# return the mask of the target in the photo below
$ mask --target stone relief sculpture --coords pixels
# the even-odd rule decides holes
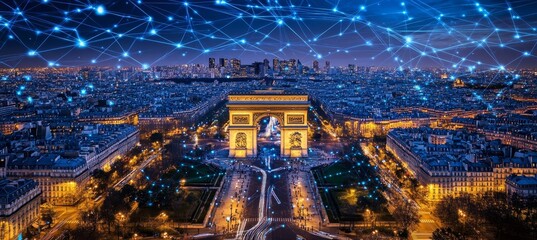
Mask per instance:
[[[236,149],[246,149],[247,145],[247,137],[246,133],[242,132],[238,132],[240,133],[237,133],[235,141],[235,145]]]
[[[297,132],[294,132],[290,137],[290,144],[292,149],[301,149],[302,143],[302,137],[301,133]]]
[[[249,124],[249,115],[244,115],[240,114],[242,115],[236,114],[238,115],[233,115],[232,119],[232,123],[235,124]]]

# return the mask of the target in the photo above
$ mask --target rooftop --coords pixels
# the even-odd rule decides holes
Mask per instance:
[[[300,89],[279,89],[270,88],[266,89],[261,89],[247,90],[232,91],[228,94],[230,95],[307,95],[309,94],[305,91]]]
[[[511,182],[519,186],[537,186],[537,176],[532,176],[516,175],[512,175],[507,178],[508,183],[509,182]]]
[[[29,179],[20,179],[16,180],[0,179],[0,208],[14,202],[19,198],[24,195],[28,192],[37,187],[38,183],[33,180]]]

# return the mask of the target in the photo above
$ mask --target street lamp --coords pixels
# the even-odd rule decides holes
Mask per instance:
[[[168,215],[164,212],[162,212],[162,213],[158,215],[158,217],[162,222],[166,222],[168,218]]]
[[[226,218],[227,225],[228,225],[227,229],[230,230],[230,222],[231,218],[232,217],[228,216]]]
[[[466,217],[466,213],[464,211],[460,209],[458,209],[458,215],[462,218],[464,219]]]
[[[230,212],[230,216],[231,220],[230,218],[231,222],[233,219],[233,209],[234,199],[231,199]]]
[[[301,206],[301,212],[300,210],[301,214],[300,214],[304,221],[304,227],[306,224],[306,217],[304,215],[304,207],[303,202]]]
[[[118,221],[118,228],[119,228],[117,233],[118,235],[118,240],[120,237],[120,235],[122,224],[125,219],[125,215],[121,212],[119,212],[116,217],[117,217]]]

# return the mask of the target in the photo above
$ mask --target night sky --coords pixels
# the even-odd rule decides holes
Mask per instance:
[[[205,0],[171,1],[158,0],[88,1],[43,0],[27,1],[3,0],[0,4],[0,67],[6,68],[35,66],[40,67],[87,66],[150,66],[195,63],[207,64],[209,57],[239,58],[245,63],[277,57],[281,59],[294,58],[309,66],[317,58],[324,66],[324,61],[330,61],[333,66],[352,64],[363,66],[388,66],[408,68],[441,67],[456,70],[518,68],[537,66],[537,0],[490,1],[411,0],[407,1],[321,0]]]

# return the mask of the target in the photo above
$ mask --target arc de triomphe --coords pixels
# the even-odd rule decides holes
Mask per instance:
[[[245,92],[233,92],[228,95],[229,123],[228,129],[229,133],[229,157],[243,158],[257,156],[257,146],[258,124],[261,119],[268,116],[274,117],[279,121],[281,130],[281,141],[280,152],[282,157],[307,157],[308,151],[308,132],[307,117],[308,109],[310,105],[307,94],[303,92],[290,92],[282,90],[257,90]]]

